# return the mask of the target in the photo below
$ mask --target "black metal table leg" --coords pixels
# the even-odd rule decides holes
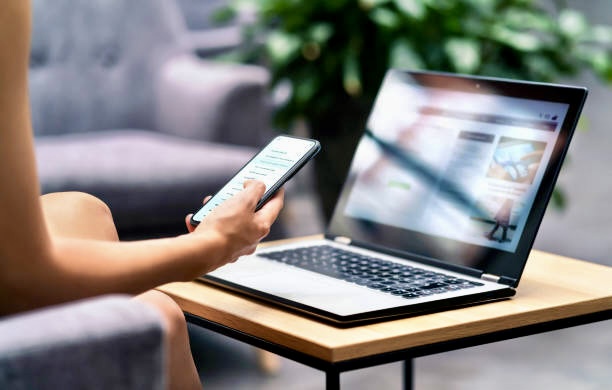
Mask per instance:
[[[340,390],[340,372],[337,370],[331,369],[325,371],[326,377],[326,390]]]
[[[403,365],[403,377],[404,387],[403,385],[404,390],[412,390],[414,385],[414,364],[413,359],[405,359]]]

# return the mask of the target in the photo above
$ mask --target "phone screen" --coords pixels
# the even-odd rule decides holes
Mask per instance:
[[[317,153],[320,147],[318,141],[309,139],[286,136],[277,136],[256,155],[192,217],[192,223],[197,224],[211,211],[221,203],[230,198],[243,189],[244,180],[260,180],[266,185],[266,191],[258,207],[262,205],[274,192],[312,157]]]

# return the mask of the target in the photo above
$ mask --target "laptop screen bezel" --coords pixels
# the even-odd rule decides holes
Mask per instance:
[[[477,76],[459,75],[440,72],[427,72],[392,69],[388,72],[402,72],[406,81],[423,87],[490,95],[492,91],[499,96],[564,103],[569,106],[555,143],[552,155],[546,168],[520,238],[514,252],[507,251],[476,245],[436,236],[435,240],[446,241],[457,249],[458,254],[477,254],[476,258],[462,259],[440,258],[438,253],[423,252],[423,247],[420,243],[434,236],[420,232],[403,229],[370,221],[361,221],[345,214],[348,196],[354,184],[349,171],[331,219],[326,230],[326,237],[348,237],[353,244],[391,253],[457,271],[462,271],[472,275],[484,273],[499,276],[502,282],[509,285],[517,286],[548,204],[587,95],[587,89],[582,87]],[[376,237],[368,236],[363,229],[349,229],[356,224],[376,224]],[[459,265],[468,262],[470,267]],[[401,240],[393,239],[401,236]]]

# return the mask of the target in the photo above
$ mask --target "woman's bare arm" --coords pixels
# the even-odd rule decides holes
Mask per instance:
[[[256,245],[267,233],[283,205],[282,191],[258,211],[254,211],[258,199],[263,195],[264,184],[256,182],[248,183],[242,192],[216,209],[192,233],[174,238],[122,243],[57,237],[50,234],[43,215],[36,169],[27,90],[27,80],[30,34],[30,6],[27,0],[6,0],[0,8],[0,182],[0,298],[0,313],[14,312],[99,294],[114,292],[139,293],[167,282],[189,280],[254,250]]]
[[[15,267],[23,267],[27,260],[50,252],[50,243],[43,220],[39,200],[39,187],[35,167],[35,161],[27,91],[27,78],[30,32],[30,17],[29,2],[17,0],[4,1],[0,9],[0,184],[0,277],[11,273]]]
[[[39,255],[32,259],[21,256],[11,263],[14,270],[6,270],[14,279],[0,287],[10,291],[1,291],[0,295],[12,297],[9,307],[1,310],[20,310],[112,292],[120,292],[137,294],[162,284],[174,281],[189,281],[243,255],[253,252],[258,242],[268,233],[271,224],[282,207],[283,196],[282,191],[255,214],[254,210],[258,199],[263,195],[264,187],[262,183],[250,183],[245,190],[213,211],[194,232],[174,238],[148,240],[131,242],[116,242],[55,237],[51,237],[50,253]]]

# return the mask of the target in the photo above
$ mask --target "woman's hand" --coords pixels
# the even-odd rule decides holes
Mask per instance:
[[[258,181],[245,181],[243,190],[217,207],[208,215],[203,220],[197,227],[193,227],[189,222],[191,215],[186,216],[186,224],[189,231],[194,235],[203,234],[216,237],[220,240],[222,245],[221,256],[213,260],[208,256],[202,257],[213,263],[208,265],[210,271],[227,263],[235,261],[241,256],[253,253],[261,240],[269,234],[272,223],[275,221],[283,206],[284,200],[284,189],[280,189],[261,209],[255,211],[256,205],[265,192],[265,185]],[[204,199],[204,204],[209,200],[210,196]]]

